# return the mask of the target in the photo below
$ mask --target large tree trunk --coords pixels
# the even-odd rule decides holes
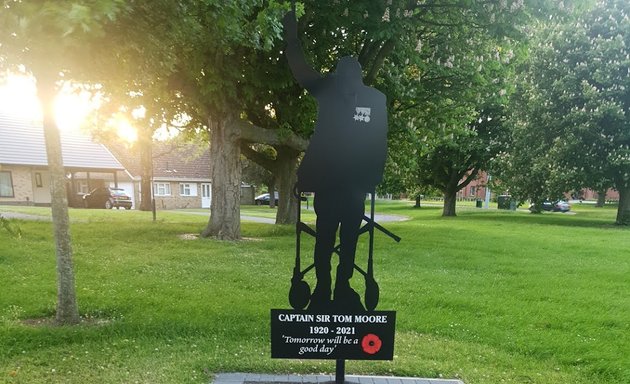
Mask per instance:
[[[443,190],[444,196],[444,203],[442,216],[447,217],[456,216],[456,204],[457,192],[465,187],[474,180],[476,179],[479,171],[478,168],[474,168],[468,171],[462,172],[451,167],[449,171],[449,179]],[[459,184],[459,181],[465,176],[467,177]]]
[[[212,236],[224,240],[236,240],[241,238],[240,227],[241,170],[240,163],[240,155],[239,132],[238,128],[231,119],[223,119],[216,121],[209,119],[210,135],[210,152],[212,187],[211,214],[207,226],[201,234],[204,238]]]
[[[248,123],[241,121],[239,126],[242,139],[247,142],[258,143],[262,143],[274,146],[278,154],[275,159],[266,158],[264,155],[259,154],[246,146],[242,149],[247,157],[269,171],[277,177],[277,185],[279,192],[279,200],[278,209],[276,215],[276,224],[294,224],[297,220],[297,203],[296,199],[293,195],[293,187],[296,181],[296,171],[298,158],[300,153],[305,150],[308,145],[307,141],[293,134],[288,136],[280,135],[276,130],[268,129],[263,129]]]
[[[286,147],[276,147],[277,153],[277,168],[279,183],[279,201],[278,210],[276,216],[276,224],[295,224],[297,220],[298,199],[293,195],[293,189],[297,180],[297,176],[296,172],[298,160],[300,152]]]
[[[152,211],[152,180],[153,176],[152,153],[152,134],[145,129],[141,129],[139,133],[141,136],[138,141],[140,146],[141,168],[141,189],[140,205],[139,209],[142,211]]]
[[[457,189],[447,189],[444,193],[444,201],[442,217],[452,217],[456,216],[456,203]]]
[[[620,199],[619,197],[619,203],[616,220],[616,225],[630,225],[630,186],[618,187]]]
[[[47,159],[51,177],[51,192],[52,220],[55,242],[57,273],[57,294],[56,323],[60,325],[78,324],[80,320],[76,296],[74,272],[73,268],[71,239],[66,188],[66,178],[63,163],[60,134],[55,120],[53,105],[56,90],[54,74],[44,74],[40,73],[36,75],[38,96],[43,107],[43,124],[47,155]]]
[[[598,192],[598,196],[597,200],[596,207],[604,207],[606,200],[607,189],[603,189],[603,190]]]

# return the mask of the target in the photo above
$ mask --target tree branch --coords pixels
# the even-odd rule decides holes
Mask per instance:
[[[374,81],[378,72],[382,66],[385,60],[393,50],[395,46],[395,38],[389,38],[381,47],[378,52],[372,64],[368,73],[365,78],[365,84],[373,84]]]
[[[243,141],[271,145],[283,145],[299,151],[305,151],[308,145],[308,140],[302,138],[296,135],[292,132],[285,133],[283,130],[281,134],[278,130],[261,128],[243,120],[239,120],[235,122],[240,132],[240,137]]]
[[[359,54],[358,60],[362,67],[365,67],[371,60],[375,54],[374,49],[376,45],[376,42],[371,40],[369,36],[365,36],[365,41]]]
[[[463,182],[457,185],[458,190],[460,190],[464,188],[474,180],[476,179],[479,172],[479,170],[478,168],[474,168],[473,170],[466,178]]]
[[[253,149],[246,143],[242,142],[241,145],[241,150],[242,154],[255,163],[267,170],[273,173],[275,172],[275,166],[276,168],[275,160]]]

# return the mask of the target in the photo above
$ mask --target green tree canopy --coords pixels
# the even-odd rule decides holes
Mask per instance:
[[[455,215],[455,198],[457,192],[475,178],[480,170],[488,168],[490,161],[505,147],[506,127],[503,123],[508,95],[513,91],[512,81],[516,62],[523,49],[524,30],[532,18],[532,8],[539,4],[518,2],[439,4],[428,1],[417,13],[420,22],[404,26],[404,33],[384,69],[383,84],[391,101],[390,138],[390,158],[387,165],[386,185],[412,192],[422,189],[437,188],[445,197],[444,216]],[[408,18],[414,21],[415,13]]]
[[[57,269],[57,299],[56,320],[57,324],[75,324],[79,322],[78,304],[76,298],[65,174],[62,157],[60,138],[54,115],[53,102],[59,88],[60,81],[84,74],[89,70],[85,58],[90,56],[90,45],[85,43],[90,39],[103,34],[104,25],[114,20],[117,14],[122,8],[123,2],[119,0],[87,1],[71,1],[61,0],[36,2],[4,1],[0,17],[0,66],[14,70],[22,68],[36,79],[37,92],[43,108],[43,126],[46,145],[48,166],[51,176],[52,214],[56,247]]]
[[[520,96],[523,113],[518,116],[514,133],[515,143],[513,151],[504,157],[511,173],[506,179],[514,192],[521,198],[531,198],[538,201],[546,197],[559,197],[563,192],[585,188],[601,190],[611,185],[619,191],[620,200],[616,223],[630,225],[630,122],[628,115],[630,100],[628,93],[630,86],[630,4],[624,1],[609,0],[597,2],[592,9],[577,17],[563,19],[540,30],[536,45],[533,50],[530,66],[524,79],[526,88]],[[524,182],[537,185],[527,187]]]

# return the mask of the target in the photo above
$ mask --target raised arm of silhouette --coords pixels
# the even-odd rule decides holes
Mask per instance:
[[[294,11],[290,11],[285,16],[283,20],[285,42],[287,43],[286,52],[286,56],[293,75],[300,85],[311,93],[316,92],[318,83],[323,79],[320,73],[314,70],[306,61],[298,36],[297,23],[296,16]]]

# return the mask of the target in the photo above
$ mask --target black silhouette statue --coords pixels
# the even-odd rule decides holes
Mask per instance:
[[[314,259],[317,281],[314,291],[310,298],[309,310],[340,309],[351,311],[364,311],[358,294],[351,288],[350,282],[355,266],[355,253],[362,222],[365,217],[365,199],[367,193],[373,193],[377,184],[382,180],[387,144],[387,115],[385,95],[379,91],[363,84],[361,67],[357,59],[345,56],[339,60],[335,71],[323,76],[308,65],[298,39],[295,11],[291,11],[284,17],[285,38],[287,42],[286,56],[294,77],[318,101],[318,115],[314,133],[298,171],[297,191],[302,192],[314,192],[314,206],[317,217],[316,226]],[[341,256],[336,273],[334,296],[331,287],[331,257],[335,251]],[[340,245],[335,247],[339,227]]]

